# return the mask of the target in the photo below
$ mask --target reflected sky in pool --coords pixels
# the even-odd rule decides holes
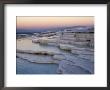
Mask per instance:
[[[58,66],[58,64],[41,64],[31,63],[25,60],[18,58],[17,57],[16,63],[17,61],[16,65],[16,69],[17,67],[16,72],[18,74],[58,74],[56,73]]]

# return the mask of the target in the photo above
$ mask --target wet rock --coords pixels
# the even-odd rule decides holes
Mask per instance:
[[[65,60],[67,58],[63,55],[61,54],[57,54],[53,56],[53,59],[56,60]]]
[[[17,49],[16,52],[19,53],[23,53],[34,54],[35,52],[31,50],[23,50]]]
[[[47,45],[48,44],[48,40],[46,39],[43,39],[39,40],[40,45],[41,44],[43,44]]]
[[[79,41],[81,42],[74,42],[74,44],[82,46],[87,46],[88,44],[88,42],[84,41],[86,42],[82,41],[83,42]]]
[[[60,49],[64,50],[71,51],[72,48],[74,48],[74,46],[66,44],[61,44],[59,45]]]
[[[57,74],[63,74],[62,70],[58,69],[57,70]]]
[[[65,60],[64,60],[60,62],[59,66],[58,73],[69,74],[90,74],[92,72],[90,72],[84,68],[73,63],[69,62]]]
[[[93,61],[90,60],[90,59],[86,59],[78,57],[68,60],[74,62],[74,64],[83,68],[87,70],[92,73],[94,73],[94,63],[94,59],[92,59]],[[72,62],[72,64],[73,64],[73,63]]]
[[[18,52],[16,53],[25,53],[30,54],[43,55],[49,55],[51,56],[57,53],[54,52],[44,51],[38,51],[26,50],[17,50],[19,49],[15,50]]]
[[[32,39],[32,42],[35,43],[39,43],[39,39]]]
[[[85,48],[85,50],[89,51],[94,52],[94,48]]]
[[[58,41],[62,44],[68,44],[70,42],[67,40],[60,40]]]
[[[36,63],[46,63],[44,64],[49,63],[53,64],[51,63],[58,63],[54,61],[51,56],[39,55],[35,55],[25,54],[17,53],[17,58],[20,58],[29,62]]]
[[[90,60],[92,62],[94,62],[94,55],[87,55],[81,54],[77,57],[81,57],[79,58]]]
[[[90,51],[84,50],[80,50],[74,49],[70,51],[72,52],[71,53],[75,54],[88,55],[93,55],[95,53]]]

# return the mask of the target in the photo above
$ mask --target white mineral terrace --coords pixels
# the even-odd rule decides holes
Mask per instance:
[[[24,59],[22,60],[27,60],[29,62],[42,64],[58,64],[58,67],[56,73],[59,74],[93,74],[94,72],[94,54],[93,43],[89,42],[86,41],[87,37],[86,40],[83,34],[81,38],[83,38],[81,42],[81,40],[77,41],[75,37],[74,39],[74,34],[73,36],[68,34],[68,37],[66,37],[67,35],[61,37],[60,34],[58,35],[40,37],[35,36],[33,37],[29,37],[18,39],[17,40],[17,58]],[[85,35],[90,38],[88,39],[94,38],[90,35]],[[67,38],[62,38],[65,37]],[[31,58],[30,56],[31,54]]]

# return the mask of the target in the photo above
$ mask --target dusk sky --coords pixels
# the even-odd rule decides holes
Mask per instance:
[[[90,16],[92,17],[74,17],[76,16],[70,17],[37,17],[39,16],[33,17],[34,16],[30,17],[25,16],[27,17],[22,16],[24,17],[19,16],[18,15],[16,20],[17,20],[16,24],[17,22],[17,29],[26,29],[24,30],[28,29],[32,29],[35,28],[33,29],[37,28],[35,29],[42,28],[42,29],[49,28],[59,27],[68,26],[75,26],[80,25],[85,26],[90,25],[94,25],[94,17]]]

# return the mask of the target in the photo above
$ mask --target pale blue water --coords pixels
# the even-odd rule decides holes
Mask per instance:
[[[58,68],[58,64],[40,64],[32,63],[22,59],[18,58],[16,60],[17,64],[16,62],[16,73],[19,74],[56,74],[57,68]]]

